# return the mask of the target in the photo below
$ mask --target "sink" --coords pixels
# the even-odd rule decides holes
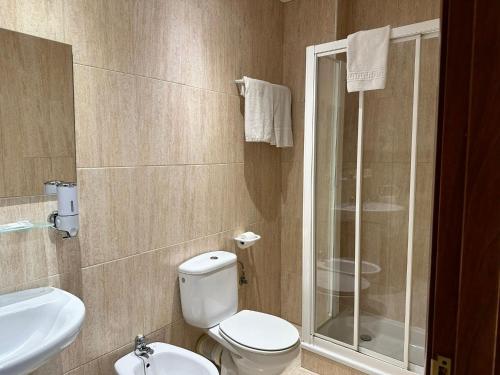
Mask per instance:
[[[216,367],[207,359],[195,353],[185,349],[165,343],[157,342],[148,345],[154,350],[154,354],[150,355],[148,359],[138,357],[132,352],[126,355],[115,362],[115,370],[118,375],[218,375],[219,373]]]
[[[58,353],[73,342],[80,331],[85,315],[85,307],[81,300],[72,294],[56,288],[45,287],[43,288],[31,289],[4,295],[0,295],[0,352],[0,375],[19,375],[26,374],[36,369],[46,362],[50,357]]]

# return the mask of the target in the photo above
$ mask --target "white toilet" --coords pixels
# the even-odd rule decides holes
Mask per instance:
[[[193,326],[205,329],[210,337],[214,339],[229,351],[240,375],[260,374],[265,375],[280,374],[299,353],[300,349],[300,338],[297,329],[291,324],[285,320],[275,316],[254,311],[245,310],[237,312],[238,300],[237,269],[237,262],[235,254],[223,251],[214,251],[199,255],[186,261],[179,266],[179,277],[181,301],[183,315],[186,322]]]

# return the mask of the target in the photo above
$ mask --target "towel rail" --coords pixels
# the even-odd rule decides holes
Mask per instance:
[[[237,79],[233,81],[236,84],[237,88],[238,91],[240,95],[244,97],[245,88],[245,84],[244,79]]]

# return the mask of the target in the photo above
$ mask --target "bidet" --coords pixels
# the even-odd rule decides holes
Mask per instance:
[[[191,351],[169,344],[156,342],[149,345],[151,352],[147,357],[140,355],[138,356],[135,351],[128,354],[116,361],[114,367],[117,375],[219,375],[217,368],[207,359]]]

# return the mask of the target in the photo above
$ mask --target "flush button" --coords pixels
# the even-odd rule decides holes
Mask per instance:
[[[218,258],[217,256],[211,256],[210,259],[215,260],[219,259]]]

